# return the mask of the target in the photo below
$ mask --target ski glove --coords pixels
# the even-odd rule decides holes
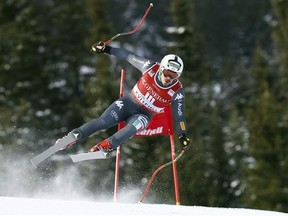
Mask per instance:
[[[188,137],[187,138],[185,134],[181,134],[180,136],[179,134],[179,138],[178,136],[181,146],[182,144],[182,150],[188,150],[186,149],[190,148],[190,139]]]
[[[105,43],[101,41],[96,44],[93,44],[91,48],[91,51],[99,53],[105,52],[104,51],[106,47]]]

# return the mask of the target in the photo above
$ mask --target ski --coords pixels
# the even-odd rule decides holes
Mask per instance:
[[[52,146],[43,152],[39,154],[30,160],[30,161],[35,168],[37,168],[38,165],[43,161],[61,149],[57,146],[54,145]]]
[[[113,156],[108,152],[106,151],[97,151],[99,152],[94,152],[82,153],[74,155],[70,155],[70,157],[74,163],[88,160],[99,159],[107,159]]]
[[[30,161],[35,168],[42,162],[55,153],[63,149],[68,145],[75,143],[75,139],[73,134],[72,133],[70,134],[62,139],[61,139],[52,146],[43,152],[37,155],[33,158]]]

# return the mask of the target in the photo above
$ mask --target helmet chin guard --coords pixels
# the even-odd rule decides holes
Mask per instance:
[[[182,59],[178,56],[174,54],[169,54],[165,56],[164,56],[162,60],[161,61],[160,66],[160,70],[167,69],[165,70],[169,70],[178,74],[178,77],[182,74],[184,66]]]

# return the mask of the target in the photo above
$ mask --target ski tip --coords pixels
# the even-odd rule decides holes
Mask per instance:
[[[79,162],[78,161],[77,159],[76,161],[75,155],[70,155],[70,157],[73,163]]]
[[[36,168],[37,168],[37,165],[39,164],[34,163],[33,159],[30,160],[30,161],[33,167]]]

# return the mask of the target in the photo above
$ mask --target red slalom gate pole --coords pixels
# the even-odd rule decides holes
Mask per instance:
[[[171,129],[169,137],[170,139],[171,154],[172,162],[173,173],[174,183],[175,197],[176,205],[180,205],[180,194],[179,190],[178,175],[176,161],[179,159],[176,159],[175,148],[174,131],[173,127],[173,123],[172,119],[173,119],[172,115],[171,106],[168,107],[169,111],[169,115],[170,115],[168,119],[169,128]],[[183,150],[181,155],[181,152],[180,154],[180,158],[184,152]]]
[[[116,156],[115,173],[114,191],[114,202],[115,204],[118,200],[119,181],[120,169],[120,146],[118,146],[116,152]],[[122,69],[121,72],[120,89],[120,91],[119,96],[122,97],[124,96],[124,85],[126,72],[125,69]],[[118,125],[118,130],[119,130],[124,127],[125,123],[126,122],[120,122]]]
[[[176,159],[175,148],[174,135],[170,135],[170,139],[171,153],[172,159],[173,175],[174,181],[175,197],[176,205],[180,205],[180,194],[179,190],[178,175],[176,163],[177,160]],[[183,152],[184,154],[184,151]]]

